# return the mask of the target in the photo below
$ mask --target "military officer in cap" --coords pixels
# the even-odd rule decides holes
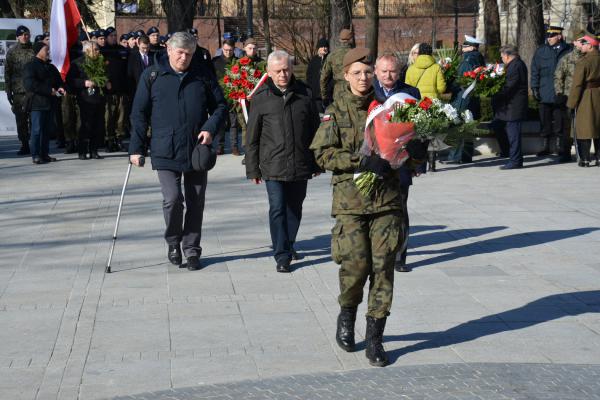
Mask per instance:
[[[595,147],[595,165],[600,167],[600,53],[598,49],[600,42],[595,35],[588,33],[579,39],[581,52],[585,55],[576,65],[568,98],[567,107],[572,110],[576,111],[575,122],[576,135],[580,156],[579,167],[591,167],[591,157],[590,152],[592,139]]]
[[[29,111],[24,109],[26,93],[23,80],[24,67],[34,56],[31,42],[30,41],[30,30],[26,26],[21,25],[16,30],[17,43],[9,49],[6,56],[5,77],[5,91],[12,110],[15,115],[18,138],[21,143],[21,146],[16,155],[26,155],[30,154],[29,141]]]
[[[196,51],[194,53],[192,63],[198,65],[202,68],[206,69],[214,74],[214,77],[216,77],[215,69],[213,64],[211,55],[208,49],[202,47],[197,43]],[[190,28],[188,32],[198,41],[198,30],[195,28]]]
[[[330,54],[325,61],[321,73],[320,82],[321,94],[323,101],[325,107],[334,100],[338,94],[344,91],[347,84],[344,78],[344,73],[342,65],[345,54],[354,47],[354,33],[349,29],[341,29],[339,36],[340,46]],[[333,94],[328,89],[331,80],[333,80]]]
[[[332,171],[333,200],[332,205],[332,215],[336,220],[332,233],[332,258],[340,267],[339,276],[340,294],[338,299],[341,309],[337,322],[336,341],[343,350],[351,352],[355,350],[354,327],[358,304],[362,302],[364,286],[369,281],[366,339],[366,356],[372,366],[385,366],[389,362],[382,344],[384,328],[392,304],[395,258],[404,238],[403,225],[403,199],[399,171],[391,168],[389,162],[374,154],[367,156],[360,154],[369,106],[375,97],[373,86],[373,59],[368,48],[357,48],[348,51],[343,58],[341,65],[346,83],[345,87],[341,88],[327,109],[310,148],[314,151],[316,162],[322,169]],[[372,171],[382,178],[380,189],[368,197],[359,192],[353,180],[355,172]]]
[[[137,47],[137,33],[133,31],[128,33],[129,36],[127,40],[128,42],[128,47],[131,49],[135,49],[133,48]]]
[[[541,151],[536,154],[540,157],[550,155],[550,137],[561,138],[565,129],[563,125],[564,120],[562,116],[565,111],[565,104],[557,102],[556,94],[554,88],[554,76],[557,65],[561,58],[567,54],[573,49],[563,39],[562,32],[564,28],[556,26],[549,26],[546,31],[546,43],[537,49],[531,62],[530,85],[534,97],[539,103],[539,107],[543,147]]]
[[[119,45],[124,48],[128,49],[129,47],[128,41],[129,37],[129,34],[122,34],[119,39]]]
[[[160,44],[160,31],[157,26],[153,26],[146,31],[146,36],[148,36],[150,43],[150,51],[156,53],[163,50],[163,48]]]

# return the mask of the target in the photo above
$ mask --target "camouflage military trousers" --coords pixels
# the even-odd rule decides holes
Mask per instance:
[[[126,120],[125,109],[125,100],[123,95],[117,94],[110,94],[106,96],[105,121],[106,125],[105,132],[107,141],[115,138],[119,139],[124,136]]]
[[[336,263],[341,265],[339,272],[340,293],[338,300],[341,307],[357,307],[362,301],[365,283],[369,278],[368,310],[366,315],[377,319],[387,317],[391,307],[393,295],[394,267],[396,254],[401,246],[404,235],[403,210],[394,210],[377,214],[365,215],[337,215],[335,225],[332,231],[332,258]]]
[[[73,141],[77,140],[78,136],[78,120],[77,103],[76,96],[68,94],[62,100],[61,109],[62,107],[62,118],[63,122],[64,136],[65,140],[69,141]]]
[[[25,94],[14,94],[13,99],[12,111],[15,115],[18,138],[21,143],[28,143],[30,135],[29,122],[29,112],[24,111],[25,100]]]

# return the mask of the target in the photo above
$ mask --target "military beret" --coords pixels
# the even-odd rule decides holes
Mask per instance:
[[[111,26],[106,29],[106,34],[107,36],[113,33],[114,32],[116,32],[116,29],[115,28]]]
[[[44,40],[44,35],[36,35],[34,39],[34,43],[36,42],[40,42]]]
[[[329,48],[329,44],[328,40],[324,38],[320,38],[317,43],[317,49],[322,47],[326,47]]]
[[[356,62],[358,62],[369,65],[372,65],[373,61],[370,50],[367,48],[356,48],[349,50],[346,54],[343,59],[343,68],[346,69],[351,65]]]
[[[35,42],[32,47],[35,56],[36,55],[37,55],[43,47],[46,47],[46,45],[44,42],[40,41],[36,42]]]
[[[251,44],[257,45],[257,41],[254,38],[250,37],[249,38],[248,37],[244,43],[244,46]]]
[[[90,38],[94,38],[98,37],[98,31],[94,30],[96,31],[93,31],[89,32],[89,34]]]
[[[193,35],[197,35],[198,34],[198,30],[195,28],[190,28],[188,32]]]
[[[351,30],[347,29],[343,29],[340,31],[339,38],[341,40],[352,40],[352,39],[354,36],[353,32]]]
[[[158,28],[159,27],[154,26],[150,27],[146,33],[148,36],[155,33],[160,33],[160,32]]]
[[[16,33],[16,37],[18,37],[26,33],[30,33],[30,31],[28,27],[22,25],[18,27],[17,26]]]
[[[195,171],[202,171],[202,172],[211,170],[215,166],[217,158],[216,152],[212,146],[208,145],[201,144],[197,144],[193,150],[192,155],[192,166]]]

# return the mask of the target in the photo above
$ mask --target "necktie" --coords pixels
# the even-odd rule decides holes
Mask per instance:
[[[144,54],[143,57],[143,62],[145,67],[149,66],[148,65],[148,59],[146,54]]]

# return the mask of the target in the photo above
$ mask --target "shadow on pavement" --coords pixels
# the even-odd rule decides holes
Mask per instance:
[[[410,263],[412,269],[425,266],[454,260],[471,255],[493,253],[512,249],[523,248],[539,245],[584,235],[599,230],[600,228],[593,227],[568,230],[540,231],[515,234],[497,238],[493,238],[439,250],[433,250],[413,251],[408,254],[412,256],[418,255],[441,254],[435,257]]]
[[[523,329],[531,326],[565,317],[579,315],[587,313],[600,313],[600,290],[586,291],[565,293],[547,296],[526,304],[524,306],[463,323],[444,331],[430,332],[422,332],[405,335],[385,336],[383,342],[402,341],[422,341],[416,344],[388,352],[391,364],[395,362],[398,358],[409,353],[467,342],[483,337],[502,332]]]

